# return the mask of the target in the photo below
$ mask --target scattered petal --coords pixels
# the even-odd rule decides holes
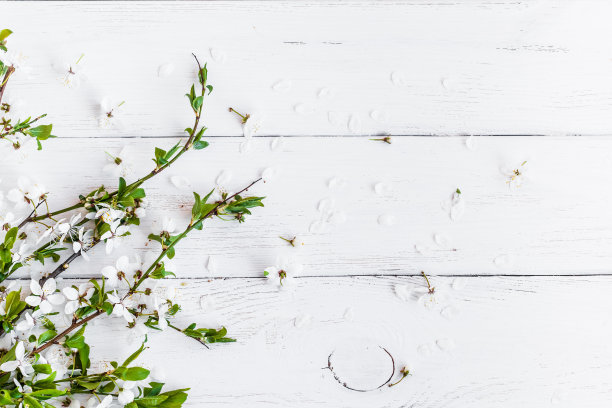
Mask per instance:
[[[211,296],[207,295],[201,295],[199,302],[200,309],[207,312],[215,309],[215,304],[214,300]]]
[[[228,170],[223,170],[218,176],[216,179],[216,184],[221,186],[225,186],[228,182],[229,183],[232,178],[232,172]]]
[[[441,233],[435,233],[433,237],[435,243],[441,248],[446,249],[450,247],[451,241],[449,236],[445,234]]]
[[[270,149],[273,151],[277,151],[281,149],[284,145],[284,140],[282,136],[280,136],[272,139],[270,143]]]
[[[374,185],[374,190],[377,195],[382,196],[389,196],[393,191],[393,187],[391,183],[387,182],[380,182]]]
[[[294,110],[297,114],[305,116],[314,114],[316,112],[316,108],[314,105],[307,103],[300,103],[294,106]]]
[[[350,307],[346,309],[343,316],[344,320],[351,321],[355,320],[354,319],[354,311],[352,307]]]
[[[443,351],[449,351],[454,350],[456,346],[454,341],[452,339],[448,338],[444,338],[436,340],[436,345]]]
[[[397,297],[402,300],[405,301],[409,301],[411,298],[411,291],[407,285],[400,285],[398,284],[394,286],[394,290]]]
[[[345,212],[338,210],[334,211],[333,211],[329,218],[329,222],[333,225],[337,225],[345,223],[347,219]]]
[[[309,227],[309,232],[313,233],[317,233],[324,232],[327,228],[327,224],[321,220],[317,220],[312,222]]]
[[[423,344],[418,346],[417,351],[420,355],[425,356],[429,356],[431,355],[433,351],[430,345],[428,344]]]
[[[375,121],[379,123],[386,124],[390,121],[390,115],[388,112],[384,111],[376,110],[372,110],[370,113],[370,117]]]
[[[459,310],[456,308],[452,306],[448,306],[441,310],[440,314],[445,318],[449,320],[453,319],[459,314]]]
[[[306,314],[301,314],[294,319],[294,325],[297,329],[298,328],[304,327],[310,325],[312,318],[310,315]]]
[[[332,211],[335,207],[335,200],[332,198],[327,198],[320,200],[320,201],[317,207],[318,211],[324,213],[328,213]]]
[[[348,130],[354,134],[358,134],[361,133],[361,128],[362,128],[361,124],[361,120],[358,115],[352,114],[349,119],[348,124]]]
[[[224,63],[226,59],[226,53],[221,50],[217,48],[212,47],[209,51],[210,51],[211,58],[216,62],[220,63]]]
[[[282,93],[290,91],[292,87],[292,82],[289,80],[284,79],[284,80],[277,81],[276,83],[272,85],[272,89],[277,92],[281,92]]]
[[[378,217],[378,224],[384,226],[391,226],[396,225],[397,221],[395,216],[391,214],[383,214]]]
[[[187,190],[191,188],[191,184],[188,179],[182,176],[179,176],[175,175],[170,177],[170,180],[173,185],[177,188],[181,190]]]
[[[476,149],[478,144],[475,136],[471,135],[465,139],[465,144],[468,149],[473,151],[474,150]]]
[[[158,71],[158,77],[163,78],[165,78],[171,75],[174,71],[174,64],[170,63],[166,63],[159,66]]]
[[[428,247],[424,245],[420,244],[415,244],[415,246],[414,247],[416,252],[422,255],[426,256],[430,255],[431,251],[432,250]]]
[[[271,181],[276,178],[277,174],[277,171],[272,167],[268,167],[262,171],[261,177],[265,183]]]
[[[206,267],[207,272],[210,274],[215,274],[217,270],[216,263],[216,262],[212,255],[210,255],[207,260]]]
[[[495,257],[493,261],[496,266],[500,268],[509,267],[511,263],[510,261],[510,257],[506,254],[502,254],[496,257]]]
[[[451,285],[452,289],[457,290],[464,290],[467,285],[467,279],[466,279],[462,277],[459,277],[454,279]]]
[[[244,154],[250,152],[252,145],[253,144],[251,139],[247,139],[242,142],[241,143],[239,146],[239,152]]]
[[[320,89],[318,93],[318,98],[323,99],[332,99],[335,93],[332,89],[325,87],[321,89]]]
[[[345,188],[348,184],[347,180],[339,177],[332,177],[328,182],[328,188],[331,189],[340,189]]]
[[[395,71],[391,73],[391,77],[390,78],[392,83],[397,86],[406,86],[407,84],[407,80],[404,74],[400,72],[396,71]]]

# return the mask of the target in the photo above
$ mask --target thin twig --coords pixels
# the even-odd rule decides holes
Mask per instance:
[[[329,369],[333,376],[335,380],[343,386],[343,387],[353,391],[360,392],[368,392],[377,390],[383,387],[389,383],[392,379],[395,374],[395,362],[393,357],[389,351],[385,347],[379,346],[390,358],[392,363],[392,370],[391,374],[387,380],[381,385],[371,389],[360,389],[354,388],[350,386],[344,381],[340,377],[334,370],[331,361],[332,357],[334,353],[333,351],[328,357],[328,366],[323,369]]]
[[[4,77],[0,86],[0,103],[1,105],[2,98],[5,90],[7,86],[8,80],[15,70],[14,66],[11,65],[8,69]]]

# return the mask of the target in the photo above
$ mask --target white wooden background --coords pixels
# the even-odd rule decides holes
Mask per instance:
[[[180,321],[227,326],[240,342],[205,349],[173,333],[154,336],[143,359],[164,370],[170,385],[191,387],[189,406],[284,407],[604,407],[612,397],[612,182],[612,47],[611,4],[607,1],[350,1],[78,2],[28,3],[0,2],[0,25],[14,30],[9,46],[26,54],[31,73],[15,75],[8,90],[26,100],[29,112],[47,112],[60,139],[48,142],[43,153],[1,159],[2,188],[9,188],[17,171],[29,173],[49,186],[57,208],[101,183],[114,183],[101,169],[106,162],[104,151],[115,152],[127,145],[134,156],[136,171],[148,168],[153,147],[171,145],[191,121],[184,94],[195,74],[190,52],[209,62],[210,81],[216,88],[205,109],[210,148],[190,155],[146,187],[154,205],[142,229],[120,253],[150,250],[144,237],[154,220],[170,213],[179,220],[188,217],[191,194],[170,184],[170,175],[186,176],[197,191],[210,189],[221,171],[232,171],[227,189],[240,187],[272,166],[278,177],[252,191],[267,195],[266,206],[241,226],[216,221],[180,246],[177,259],[179,296],[185,306]],[[107,319],[88,330],[99,363],[132,349],[130,332],[117,321]],[[292,255],[306,266],[294,292],[278,292],[266,284],[261,273],[279,255]],[[398,368],[407,363],[414,373],[399,386],[362,394],[343,388],[324,367],[332,351],[337,372],[350,386],[368,388],[382,383],[389,372],[389,360],[378,347],[385,347],[395,358]],[[424,286],[418,271],[425,270],[447,301],[432,311],[394,295],[394,285]],[[263,126],[250,153],[240,153],[242,130],[228,106],[265,115]],[[126,101],[121,129],[100,129],[97,125],[98,103],[103,96]],[[56,66],[82,55],[86,81],[76,90],[60,86]],[[323,232],[309,232],[310,225],[321,218],[318,204],[329,197],[348,220]],[[108,260],[98,248],[89,263],[78,260],[65,277],[94,277]],[[464,217],[454,222],[441,204],[459,187],[466,201]],[[530,168],[522,188],[510,190],[501,169],[516,167],[526,159]],[[278,236],[303,235],[305,247],[292,250]],[[393,134],[392,146],[367,140],[377,134]],[[386,196],[375,194],[374,186],[381,181],[392,187]],[[157,70],[166,63],[175,66],[173,74],[160,78]],[[393,227],[377,223],[382,215],[396,217]],[[272,87],[281,80],[292,85],[282,93]],[[473,135],[474,149],[466,147],[467,135]],[[330,111],[341,122],[329,123]],[[270,147],[282,136],[281,148]],[[449,241],[439,246],[434,236]]]

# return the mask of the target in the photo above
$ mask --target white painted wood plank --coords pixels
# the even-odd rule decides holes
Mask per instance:
[[[433,285],[448,295],[440,308],[452,305],[457,315],[450,319],[443,317],[438,308],[426,309],[414,301],[403,302],[393,294],[395,284],[422,287],[422,278],[361,278],[300,278],[294,292],[277,292],[261,279],[193,280],[178,282],[180,303],[185,306],[178,323],[209,325],[225,324],[240,341],[236,344],[214,345],[210,351],[175,333],[152,334],[149,338],[150,349],[139,359],[164,371],[171,386],[191,386],[189,407],[205,406],[380,407],[540,407],[552,405],[563,407],[603,407],[610,399],[612,375],[612,327],[609,313],[612,284],[609,277],[467,278],[463,290],[451,290],[452,278],[432,278]],[[121,358],[137,346],[137,338],[128,346],[129,333],[118,318],[106,318],[102,323],[88,327],[86,336],[93,345],[93,358],[99,361]],[[334,361],[337,372],[365,387],[381,384],[390,372],[390,360],[373,352],[379,345],[387,348],[395,358],[398,366],[410,365],[414,374],[397,387],[369,393],[357,393],[341,387],[324,368],[330,353],[352,356],[352,365],[339,358]],[[311,316],[310,323],[295,327],[295,317]],[[442,350],[435,343],[448,344],[451,339],[455,348]],[[199,305],[202,295],[210,305],[203,311]],[[352,308],[353,320],[344,318],[347,308]]]
[[[183,95],[195,76],[191,51],[210,63],[210,79],[216,88],[214,101],[208,105],[206,121],[213,135],[240,135],[240,125],[226,110],[230,105],[251,112],[259,110],[268,117],[261,133],[275,135],[347,135],[347,115],[354,114],[363,124],[355,133],[434,134],[480,133],[485,134],[608,134],[612,129],[609,113],[612,106],[612,61],[609,49],[601,43],[612,35],[608,19],[612,6],[608,1],[395,2],[383,1],[337,2],[99,2],[39,3],[1,2],[3,20],[15,31],[9,46],[25,54],[32,69],[30,75],[15,75],[7,93],[18,91],[33,112],[48,112],[60,136],[178,136],[190,116]],[[97,128],[98,101],[104,96],[126,101],[123,129],[111,131]],[[62,89],[58,81],[57,59],[74,63],[81,53],[87,81],[77,90]],[[272,85],[282,79],[291,80],[294,85],[288,93],[273,92]],[[300,116],[293,109],[299,103],[311,104],[317,109],[312,115]],[[390,114],[387,124],[375,123],[369,116],[373,109]],[[158,67],[169,62],[175,65],[174,73],[166,78],[158,78]],[[330,110],[344,116],[338,126],[327,122]],[[336,96],[321,100],[317,95],[322,88],[330,88]],[[225,63],[211,59],[210,48],[225,56]],[[392,84],[391,72],[397,72],[405,87]]]
[[[208,192],[223,169],[234,175],[224,187],[233,192],[255,180],[267,166],[276,170],[278,178],[252,188],[252,194],[266,195],[265,208],[257,209],[245,224],[214,221],[179,245],[176,263],[180,277],[225,276],[260,276],[279,254],[292,256],[305,265],[306,276],[394,274],[415,274],[422,270],[435,274],[566,274],[609,273],[612,262],[612,214],[608,209],[612,196],[610,185],[612,139],[592,137],[478,137],[476,151],[466,149],[464,138],[397,138],[389,145],[360,138],[284,138],[280,150],[271,151],[272,138],[256,138],[251,153],[239,154],[240,138],[213,138],[208,149],[188,153],[173,167],[145,185],[152,203],[141,229],[118,254],[152,250],[146,239],[153,221],[169,215],[186,224],[191,210],[192,192],[175,188],[169,180],[172,175],[185,176],[197,192]],[[74,203],[75,197],[102,184],[113,186],[117,181],[101,171],[107,159],[103,151],[118,152],[125,145],[133,155],[134,173],[143,175],[151,169],[154,146],[170,147],[177,139],[60,139],[49,141],[42,152],[34,153],[22,164],[0,163],[4,189],[9,189],[20,171],[41,180],[52,193],[50,200],[52,210]],[[322,218],[318,208],[322,199],[335,199],[335,210],[346,214],[347,221],[319,233],[309,233],[310,224]],[[91,264],[75,261],[72,275],[91,276],[109,261],[101,248],[95,248]],[[499,168],[515,168],[526,159],[529,165],[523,186],[511,191]],[[457,187],[464,193],[465,215],[453,222],[440,202],[448,201]],[[307,243],[296,251],[277,237],[301,234]],[[386,181],[392,189],[386,197],[375,194],[374,185]],[[380,215],[393,215],[398,223],[392,227],[378,224]],[[435,233],[450,238],[448,246],[438,246],[434,240]],[[216,271],[204,270],[209,254],[215,259]],[[346,187],[329,188],[332,178],[344,180]],[[428,248],[422,255],[416,251],[415,244]]]

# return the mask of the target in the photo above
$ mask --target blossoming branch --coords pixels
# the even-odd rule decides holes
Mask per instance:
[[[154,167],[150,172],[130,184],[121,176],[115,190],[101,186],[81,196],[76,204],[52,212],[48,206],[49,193],[45,187],[24,178],[18,179],[18,186],[8,192],[7,197],[13,205],[12,211],[0,212],[0,281],[11,282],[5,287],[0,287],[0,405],[32,407],[51,407],[57,404],[77,408],[87,398],[87,407],[105,408],[116,402],[130,408],[144,407],[179,408],[187,397],[186,389],[162,392],[163,383],[157,382],[150,370],[130,365],[145,349],[144,344],[122,364],[110,362],[112,369],[91,374],[90,348],[85,339],[86,325],[94,319],[111,316],[124,320],[128,328],[145,340],[148,334],[169,329],[177,331],[203,344],[236,341],[227,336],[227,329],[198,328],[195,322],[183,328],[172,322],[181,308],[172,289],[160,293],[157,283],[162,279],[175,276],[168,262],[176,255],[177,245],[195,230],[202,230],[205,221],[214,217],[244,222],[251,209],[262,206],[263,197],[243,195],[258,179],[236,193],[217,193],[214,189],[202,196],[195,192],[190,222],[178,231],[172,222],[165,221],[161,230],[149,235],[149,239],[160,244],[160,252],[148,261],[121,256],[113,265],[101,268],[100,277],[80,285],[60,287],[55,279],[78,257],[87,258],[87,253],[103,241],[108,254],[140,224],[140,219],[146,215],[146,194],[143,184],[176,162],[186,151],[204,149],[209,145],[202,138],[206,128],[200,124],[204,100],[214,89],[208,82],[208,70],[195,59],[198,67],[197,88],[194,84],[186,95],[194,117],[193,126],[186,129],[187,138],[166,150],[156,147],[153,157]],[[24,297],[22,291],[10,277],[20,269],[30,270],[35,262],[45,266],[45,260],[60,261],[62,251],[72,251],[57,267],[30,282],[28,295]],[[5,40],[11,31],[3,30],[1,46],[5,49]],[[24,134],[34,136],[33,129],[22,127]],[[113,162],[118,166],[123,165],[121,157],[116,157]],[[4,86],[11,75],[6,68]],[[13,67],[4,61],[2,67]],[[65,213],[69,218],[56,218]]]
[[[0,115],[2,116],[0,120],[0,139],[10,143],[14,149],[20,149],[29,140],[36,140],[38,149],[42,149],[41,142],[55,136],[51,135],[52,129],[52,124],[34,126],[32,126],[47,115],[45,113],[36,117],[21,118],[18,111],[11,104],[2,100],[10,78],[16,71],[18,66],[13,55],[8,54],[7,44],[7,38],[12,34],[12,30],[4,29],[0,31]]]

